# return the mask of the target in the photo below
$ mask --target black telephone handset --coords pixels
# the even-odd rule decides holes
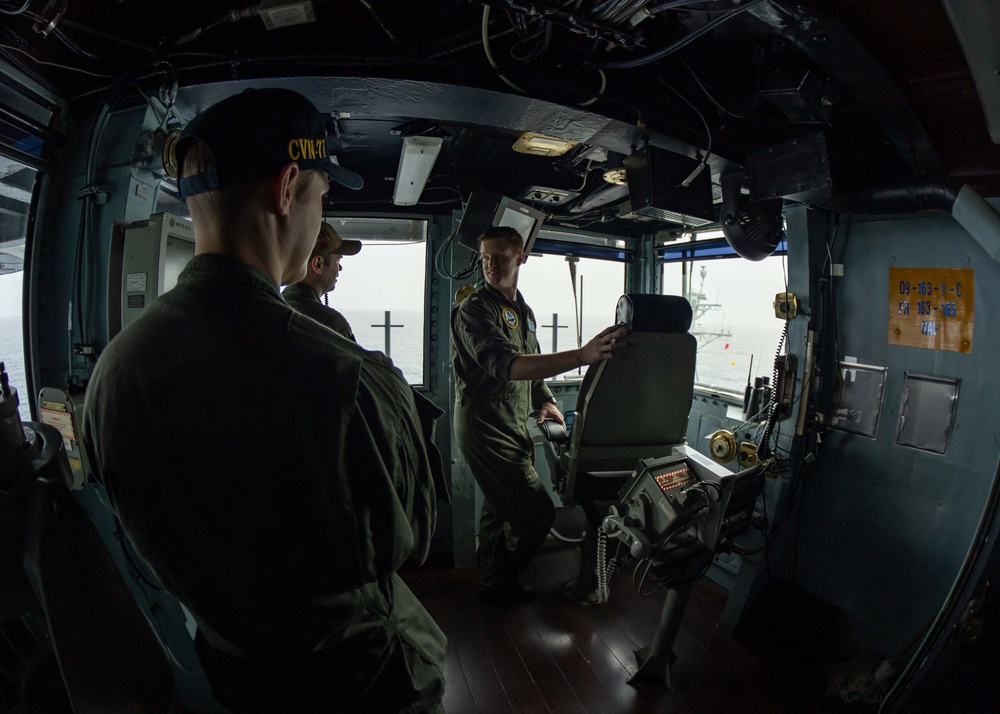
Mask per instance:
[[[777,407],[777,419],[781,420],[787,417],[790,413],[793,400],[797,367],[797,357],[793,354],[781,354],[776,357],[775,361],[774,372],[776,379],[773,398]]]

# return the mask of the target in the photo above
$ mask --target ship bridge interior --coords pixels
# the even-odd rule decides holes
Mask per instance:
[[[1000,340],[1000,148],[1000,5],[985,0],[265,0],[0,0],[0,276],[22,274],[20,418],[43,423],[53,404],[79,408],[98,356],[126,321],[121,255],[124,230],[189,216],[178,191],[172,143],[191,119],[215,102],[249,88],[284,87],[303,93],[328,117],[329,151],[365,181],[358,191],[331,185],[323,213],[357,239],[424,246],[413,271],[422,317],[418,390],[450,415],[454,398],[449,317],[458,290],[477,281],[475,251],[462,238],[462,218],[503,198],[537,219],[534,255],[620,265],[620,294],[679,292],[700,312],[718,306],[695,285],[718,268],[780,260],[781,282],[756,285],[750,271],[733,281],[770,295],[781,335],[770,384],[726,387],[701,379],[693,389],[685,446],[738,472],[765,462],[767,476],[736,551],[717,557],[704,571],[720,593],[717,629],[729,636],[769,602],[825,603],[838,617],[827,643],[842,659],[887,663],[868,706],[885,712],[994,711],[1000,692],[989,673],[998,661],[996,576],[1000,567],[996,346]],[[76,496],[90,514],[162,640],[177,646],[176,696],[193,712],[206,695],[179,612],[132,564],[74,439],[64,433]],[[436,434],[452,496],[442,507],[433,550],[458,571],[474,567],[481,495],[445,418]],[[558,506],[560,484],[546,441],[536,436],[536,465]],[[562,410],[576,409],[580,378],[550,384]],[[700,711],[639,694],[614,708]],[[0,681],[0,710],[17,699],[15,686]],[[472,687],[473,710],[452,702],[451,711],[493,710]],[[13,655],[2,654],[4,672],[24,671]],[[581,700],[573,711],[612,711]],[[621,572],[616,588],[633,588]]]

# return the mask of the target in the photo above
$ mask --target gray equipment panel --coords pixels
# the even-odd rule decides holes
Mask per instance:
[[[136,319],[155,298],[174,287],[181,272],[194,254],[194,234],[192,225],[188,220],[164,213],[151,215],[148,220],[135,222],[126,227],[116,242],[120,241],[121,269],[116,272],[113,260],[110,276],[109,302],[113,295],[120,297],[120,312],[109,304],[109,332],[111,337]]]

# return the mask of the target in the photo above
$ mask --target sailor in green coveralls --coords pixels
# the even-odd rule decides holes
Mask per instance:
[[[286,287],[282,292],[282,297],[292,307],[352,341],[357,341],[346,318],[338,311],[320,302],[320,297],[334,290],[342,267],[340,262],[342,256],[356,255],[361,250],[362,244],[356,240],[343,240],[332,226],[325,221],[321,224],[320,231],[306,267],[306,275],[302,280]]]
[[[533,601],[535,591],[518,583],[518,576],[541,546],[555,520],[553,503],[533,466],[534,445],[525,425],[530,411],[539,410],[539,423],[548,418],[566,424],[544,379],[578,367],[614,357],[624,345],[625,328],[611,325],[581,348],[547,355],[539,355],[534,314],[517,289],[518,272],[525,259],[522,236],[513,228],[497,226],[479,236],[480,253],[486,284],[454,308],[451,320],[456,381],[455,433],[462,452],[485,497],[479,533],[480,600],[500,604],[514,604]]]
[[[82,431],[83,443],[132,544],[169,592],[185,605],[197,623],[195,646],[217,701],[234,714],[443,712],[445,635],[396,573],[406,563],[420,565],[428,554],[444,485],[427,415],[401,374],[383,354],[367,351],[293,309],[280,298],[277,285],[300,281],[322,221],[322,200],[331,179],[348,188],[361,188],[362,177],[331,161],[326,150],[326,117],[306,97],[283,88],[251,89],[218,102],[191,120],[177,144],[179,187],[193,218],[196,252],[173,289],[160,297],[103,351],[88,389]]]

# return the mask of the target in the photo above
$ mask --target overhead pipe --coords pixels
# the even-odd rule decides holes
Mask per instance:
[[[837,210],[870,214],[885,213],[906,213],[933,210],[940,210],[950,213],[958,195],[959,187],[952,182],[937,180],[913,182],[859,190],[835,196],[829,205]]]
[[[913,183],[849,194],[837,198],[830,204],[835,204],[837,210],[865,213],[908,213],[932,210],[940,210],[948,213],[958,222],[995,262],[1000,263],[1000,213],[980,196],[976,190],[967,184],[960,186],[946,181]]]

